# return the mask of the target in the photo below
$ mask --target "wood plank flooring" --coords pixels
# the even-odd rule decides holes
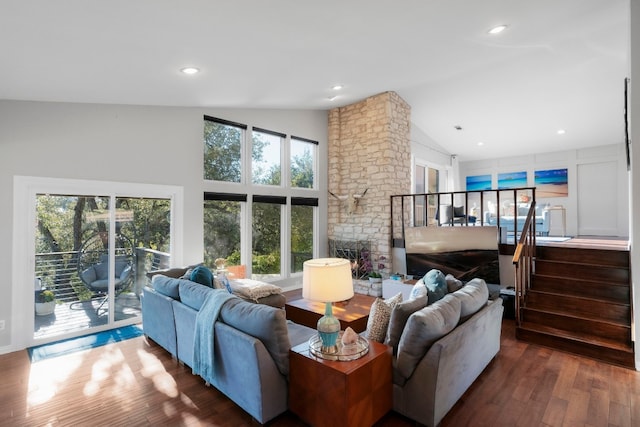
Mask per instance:
[[[200,378],[192,375],[190,369],[179,364],[157,344],[140,337],[98,348],[30,364],[26,350],[0,356],[0,426],[142,426],[159,425],[182,426],[248,426],[256,424],[248,415],[214,388],[206,387]],[[441,423],[442,427],[485,426],[640,426],[640,373],[534,345],[516,341],[514,321],[504,320],[501,351]],[[376,426],[414,426],[413,422],[391,411]],[[270,427],[304,426],[293,414],[286,413],[271,422]]]

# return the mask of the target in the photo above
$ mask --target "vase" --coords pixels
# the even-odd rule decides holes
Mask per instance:
[[[56,305],[55,301],[48,301],[50,302],[36,303],[35,302],[35,307],[36,315],[43,316],[52,314],[55,310],[55,305]]]

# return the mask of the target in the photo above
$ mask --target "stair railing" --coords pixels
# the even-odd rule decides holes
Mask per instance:
[[[515,269],[515,309],[516,325],[521,327],[521,309],[524,304],[525,297],[531,286],[532,279],[532,275],[534,271],[534,262],[536,254],[535,223],[535,208],[536,202],[532,201],[518,242],[514,252],[513,261]]]

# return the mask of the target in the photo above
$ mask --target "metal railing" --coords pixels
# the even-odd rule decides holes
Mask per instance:
[[[67,251],[63,252],[39,253],[35,255],[35,274],[36,282],[34,289],[40,288],[52,290],[55,294],[57,300],[64,302],[73,302],[79,300],[78,294],[85,288],[78,275],[77,267],[78,261],[78,251]]]
[[[39,288],[52,290],[59,302],[73,302],[89,298],[91,294],[84,285],[78,275],[78,263],[79,251],[40,253],[35,255],[35,273],[36,283],[33,290]],[[146,248],[135,248],[135,281],[133,287],[134,292],[138,295],[147,280],[145,272],[169,267],[170,254]]]
[[[404,247],[405,233],[405,228],[425,226],[483,226],[488,225],[500,227],[503,207],[502,202],[512,202],[514,211],[513,216],[514,241],[521,228],[522,219],[518,220],[517,208],[520,203],[535,203],[535,187],[518,187],[520,188],[487,190],[404,194],[391,196],[391,240],[392,247]],[[451,214],[444,219],[446,213],[440,212],[442,207],[451,206]],[[495,214],[489,207],[492,202],[495,206]],[[505,240],[500,243],[506,243],[506,234]]]

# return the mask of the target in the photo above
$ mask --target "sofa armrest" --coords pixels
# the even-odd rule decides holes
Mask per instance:
[[[261,341],[222,322],[215,322],[215,377],[213,385],[261,423],[265,423],[288,409],[288,383],[286,377],[281,374],[271,356]]]
[[[175,323],[172,305],[173,300],[171,297],[161,294],[149,287],[144,287],[141,300],[142,309],[143,327],[144,334],[171,353],[173,357],[177,357],[177,344]]]

